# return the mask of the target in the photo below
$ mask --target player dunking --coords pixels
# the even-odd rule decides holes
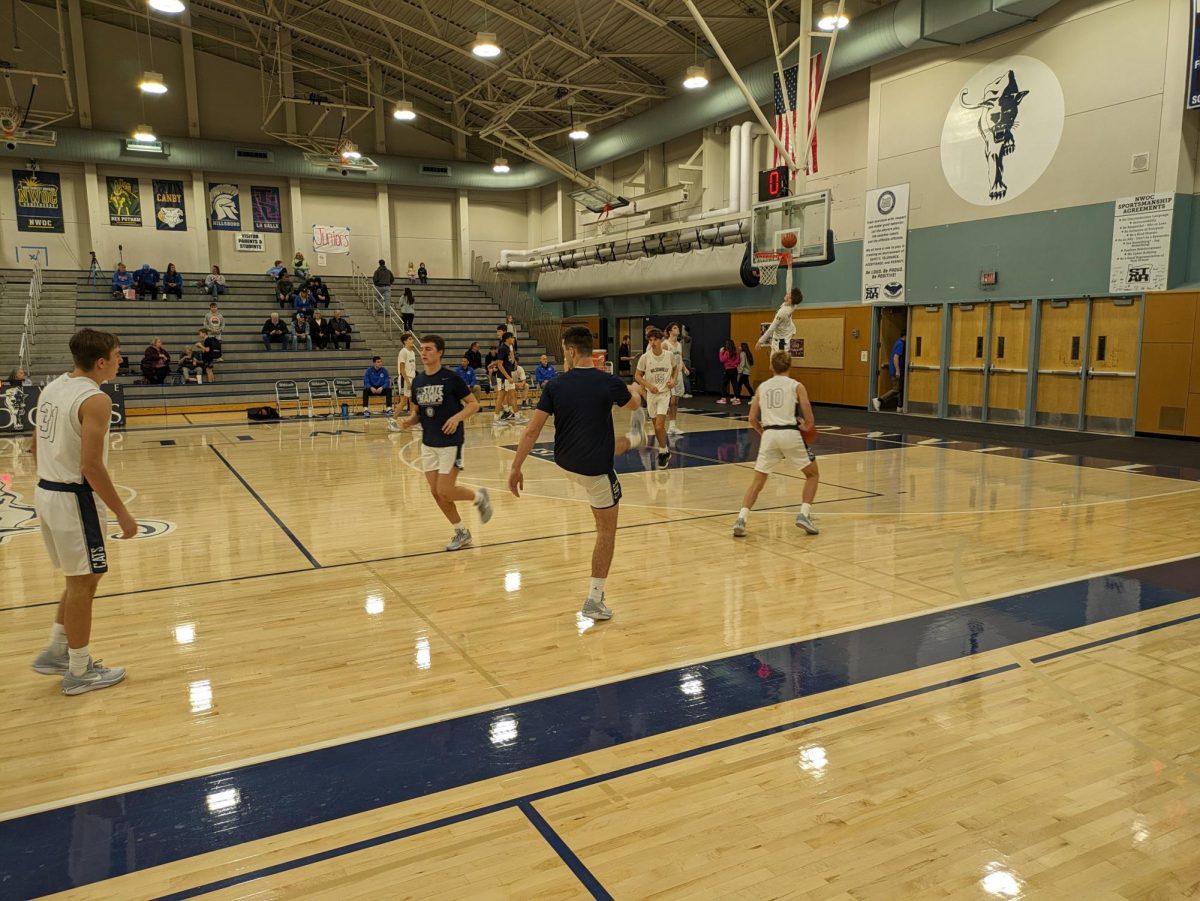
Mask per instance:
[[[771,324],[760,337],[757,343],[757,347],[770,347],[771,351],[787,350],[790,341],[795,334],[796,330],[792,317],[796,306],[802,302],[803,295],[800,289],[792,289],[785,294],[784,299]]]
[[[480,410],[479,402],[459,375],[441,367],[446,342],[440,335],[422,336],[419,355],[424,369],[414,376],[411,383],[412,413],[401,425],[409,429],[420,421],[423,433],[421,463],[435,502],[456,531],[445,550],[454,551],[470,546],[472,535],[462,522],[456,507],[457,501],[472,501],[485,525],[492,516],[492,506],[486,488],[474,490],[456,485],[458,474],[463,467],[462,453],[465,436],[464,422]]]
[[[509,488],[518,498],[524,483],[522,469],[550,415],[555,417],[554,462],[587,492],[597,529],[591,567],[591,582],[581,615],[596,620],[610,620],[612,613],[605,603],[605,586],[614,553],[621,487],[614,470],[613,457],[645,442],[644,425],[640,415],[641,392],[637,385],[627,387],[621,379],[595,368],[592,358],[593,338],[587,327],[571,327],[563,334],[564,373],[547,382],[531,421],[521,439],[509,476]],[[615,439],[611,415],[613,405],[633,412],[630,433],[620,440]]]
[[[804,385],[786,375],[792,364],[788,351],[776,351],[771,358],[771,366],[775,375],[759,386],[752,402],[749,417],[750,424],[761,436],[754,477],[746,492],[733,532],[734,537],[745,537],[749,513],[772,471],[784,460],[800,465],[805,478],[801,510],[794,522],[812,536],[820,532],[811,520],[811,506],[819,486],[819,470],[812,450],[806,446],[796,414],[798,406],[803,415],[805,429],[816,421]]]
[[[113,404],[98,386],[115,375],[121,359],[119,339],[113,334],[82,328],[69,341],[75,369],[47,385],[40,394],[32,449],[39,479],[34,500],[52,566],[63,571],[67,585],[58,606],[49,644],[31,665],[35,673],[63,676],[62,693],[75,695],[115,685],[125,677],[125,668],[105,667],[91,657],[90,642],[93,600],[100,579],[108,568],[104,536],[105,506],[116,515],[123,540],[135,537],[139,527],[118,495],[107,469],[108,437]]]
[[[656,328],[650,328],[647,333],[648,349],[639,359],[635,368],[634,380],[645,392],[647,404],[647,414],[653,423],[658,442],[659,451],[657,461],[659,468],[665,467],[671,458],[666,424],[672,398],[672,392],[679,374],[675,355],[663,345],[663,332]]]

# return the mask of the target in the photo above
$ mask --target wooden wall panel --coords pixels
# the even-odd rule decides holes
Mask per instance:
[[[1141,352],[1140,376],[1138,390],[1136,429],[1140,432],[1200,437],[1200,292],[1153,293],[1146,297]]]
[[[1179,292],[1147,295],[1143,333],[1143,343],[1176,343],[1193,333],[1200,318],[1197,314],[1197,307],[1200,303],[1200,293]]]
[[[1191,343],[1155,343],[1144,345],[1140,376],[1136,429],[1140,431],[1180,435],[1186,434],[1184,422],[1178,422],[1177,427],[1170,427],[1177,422],[1173,410],[1187,409],[1189,404],[1188,386],[1180,374],[1187,372],[1193,354]]]

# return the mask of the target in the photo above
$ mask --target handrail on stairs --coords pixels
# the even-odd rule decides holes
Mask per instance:
[[[33,346],[36,335],[37,319],[39,311],[42,286],[42,270],[39,262],[35,259],[32,263],[32,274],[30,279],[28,297],[24,313],[23,327],[18,356],[19,365],[29,378],[32,371],[33,355]]]
[[[554,313],[551,308],[531,294],[517,288],[514,282],[494,270],[490,262],[471,252],[471,279],[495,302],[518,322],[524,325],[529,332],[553,359],[558,359],[562,333],[562,317]]]
[[[355,261],[351,260],[352,272],[352,286],[355,294],[380,325],[389,340],[395,335],[400,336],[405,332],[403,321],[390,299],[384,296],[374,284],[371,278]]]

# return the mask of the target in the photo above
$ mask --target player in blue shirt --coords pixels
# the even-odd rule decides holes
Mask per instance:
[[[478,412],[481,406],[461,377],[441,365],[446,343],[441,336],[431,334],[421,337],[420,356],[424,369],[413,378],[411,387],[412,413],[400,425],[409,429],[420,422],[422,427],[422,445],[421,464],[436,503],[456,531],[446,548],[447,552],[469,547],[473,538],[457,512],[456,501],[472,501],[479,512],[481,522],[486,523],[492,518],[492,506],[486,488],[474,490],[456,485],[459,471],[463,468],[462,453],[465,436],[464,421]]]
[[[533,417],[521,439],[509,476],[509,488],[517,498],[523,485],[522,467],[550,416],[555,416],[554,461],[589,497],[597,530],[588,595],[581,614],[593,620],[610,620],[612,613],[605,603],[605,584],[614,553],[621,488],[613,467],[614,456],[645,444],[646,436],[640,411],[641,389],[637,385],[627,386],[618,378],[596,368],[592,360],[593,338],[588,327],[567,328],[562,339],[564,371],[546,384]],[[636,412],[631,421],[631,430],[623,439],[615,439],[611,411],[613,406]]]

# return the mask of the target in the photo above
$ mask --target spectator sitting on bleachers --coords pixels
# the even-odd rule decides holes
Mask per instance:
[[[302,313],[309,317],[316,308],[316,303],[315,298],[310,290],[306,287],[302,287],[298,292],[293,295],[292,301],[295,312]]]
[[[416,281],[417,274],[415,265],[413,261],[410,261],[407,267],[406,275],[410,283],[412,283]]]
[[[418,279],[421,284],[427,284],[428,278],[428,272],[424,262],[421,262],[418,267],[417,271]]]
[[[307,350],[312,351],[312,341],[310,328],[308,319],[305,313],[298,311],[294,316],[291,322],[291,341],[293,350],[298,350],[301,343],[305,344]]]
[[[206,276],[204,284],[206,292],[211,296],[215,298],[219,295],[225,293],[225,278],[220,271],[219,266],[214,265],[211,272]]]
[[[287,268],[283,264],[283,260],[276,260],[273,266],[268,269],[266,273],[272,280],[277,281],[287,272]]]
[[[543,354],[540,358],[539,365],[535,368],[534,377],[534,386],[540,386],[551,379],[557,374],[547,355]]]
[[[33,382],[24,368],[18,367],[11,371],[9,376],[3,385],[4,389],[15,387],[21,387],[32,386]]]
[[[461,359],[461,364],[453,369],[454,373],[460,377],[472,392],[478,401],[481,395],[481,391],[475,370],[470,364],[469,358],[464,355]]]
[[[292,269],[295,277],[302,280],[306,280],[309,274],[309,267],[302,252],[297,251],[292,262]]]
[[[173,294],[178,299],[182,299],[183,283],[183,277],[177,270],[174,263],[169,263],[166,271],[163,275],[162,285],[163,291],[163,299],[165,300],[168,295]]]
[[[330,325],[329,320],[323,318],[319,310],[315,310],[310,325],[313,343],[317,349],[327,349],[330,337]]]
[[[151,300],[157,299],[160,277],[160,273],[145,262],[142,267],[134,273],[134,283],[137,298],[141,299],[148,293]]]
[[[468,361],[468,365],[473,369],[480,369],[484,367],[484,363],[482,355],[480,351],[478,342],[472,342],[468,349],[464,355]]]
[[[350,349],[351,339],[352,327],[349,321],[344,318],[341,310],[336,310],[333,318],[330,322],[330,328],[332,345],[335,350],[338,349],[339,343],[344,342],[346,350]]]
[[[392,416],[392,391],[390,375],[384,366],[381,357],[375,356],[372,360],[372,365],[365,370],[363,381],[363,403],[362,416],[370,416],[369,405],[372,396],[382,396],[385,404],[384,415]]]
[[[193,346],[194,351],[199,354],[204,370],[208,377],[209,382],[215,382],[215,362],[222,358],[222,353],[220,341],[212,337],[204,327],[198,330],[198,339]]]
[[[177,375],[184,384],[191,382],[198,384],[202,383],[202,362],[196,358],[193,348],[190,346],[184,349],[178,363]]]
[[[209,306],[209,310],[205,315],[202,325],[207,329],[209,333],[219,341],[223,339],[223,331],[225,323],[225,319],[223,315],[220,311],[217,302],[213,301]]]
[[[331,302],[331,295],[328,287],[319,276],[313,276],[309,277],[308,284],[316,303],[323,305],[325,309],[329,309]]]
[[[496,370],[496,365],[498,358],[498,353],[494,347],[487,354],[484,359],[485,365],[484,367],[490,390],[495,391],[498,378]]]
[[[518,406],[523,407],[528,404],[529,386],[527,375],[522,365],[520,365],[519,358],[514,353],[514,363],[512,375],[512,379],[514,386],[515,394],[517,398]]]
[[[134,277],[132,273],[129,273],[123,263],[119,263],[117,269],[113,274],[111,283],[112,289],[112,295],[116,298],[123,298],[134,299],[125,293],[134,287]]]
[[[292,306],[295,289],[293,283],[289,274],[285,271],[277,281],[275,287],[276,297],[279,308],[283,309]]]
[[[150,384],[164,384],[170,372],[170,354],[163,348],[161,338],[155,338],[145,351],[141,365],[141,369],[144,379]]]
[[[262,339],[266,350],[270,351],[272,343],[278,343],[284,351],[288,349],[289,338],[287,324],[279,318],[278,312],[272,312],[270,316],[264,323],[261,330]]]

